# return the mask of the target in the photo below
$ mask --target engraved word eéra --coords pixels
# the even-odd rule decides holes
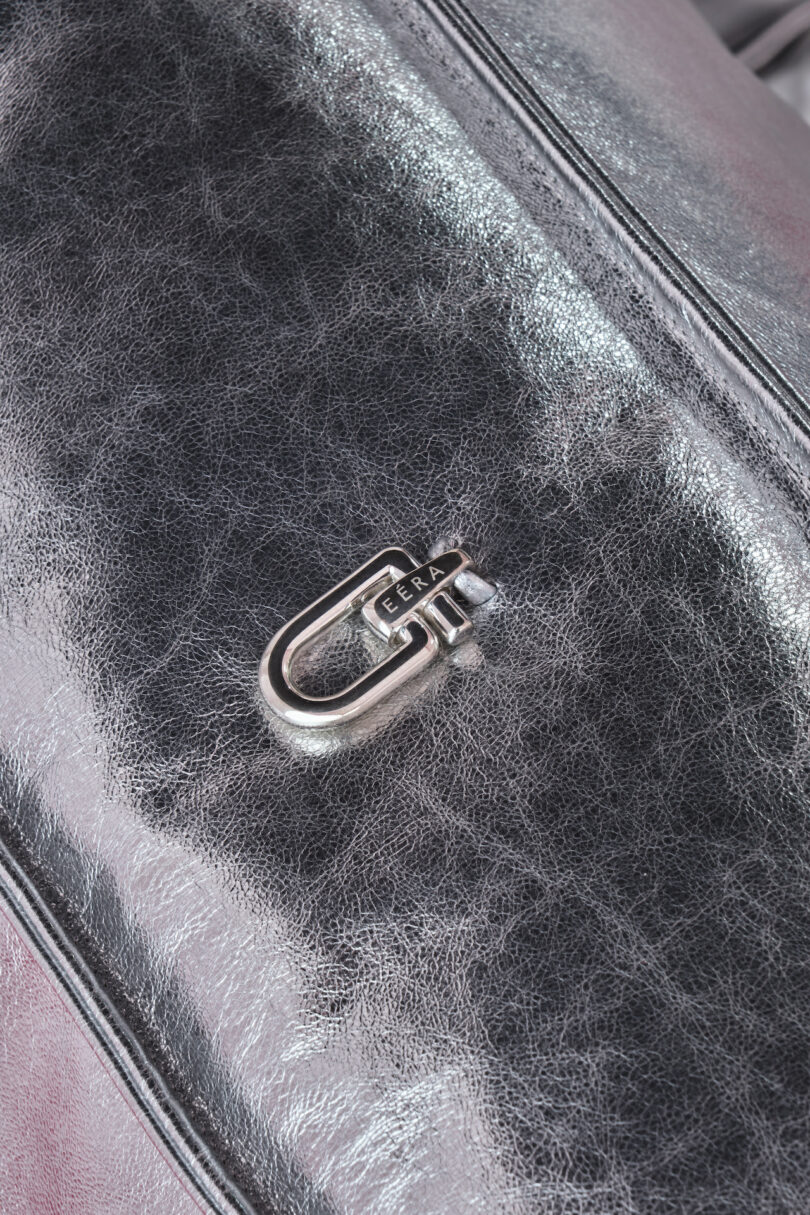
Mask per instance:
[[[476,602],[482,602],[494,595],[496,589],[473,572],[471,558],[461,549],[447,550],[420,566],[405,549],[392,547],[384,549],[283,627],[268,645],[260,664],[260,688],[269,707],[288,723],[305,727],[326,727],[348,722],[366,712],[431,663],[440,651],[441,643],[456,645],[472,630],[472,622],[448,591],[452,588]],[[308,696],[296,688],[292,669],[296,655],[314,639],[358,609],[375,633],[390,644],[392,653],[338,694],[321,697]],[[455,583],[461,575],[466,575],[467,585]]]

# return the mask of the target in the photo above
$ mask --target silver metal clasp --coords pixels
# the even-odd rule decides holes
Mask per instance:
[[[261,691],[269,707],[284,720],[299,727],[320,728],[339,725],[356,719],[427,667],[439,653],[442,643],[456,646],[473,627],[469,617],[448,592],[452,585],[471,602],[481,603],[495,594],[495,587],[473,572],[471,558],[461,549],[448,549],[420,566],[406,550],[390,546],[380,552],[283,627],[267,646],[260,664],[259,679]],[[317,697],[304,694],[296,687],[292,668],[298,653],[323,633],[358,609],[371,629],[391,646],[391,654],[343,690],[330,696]]]

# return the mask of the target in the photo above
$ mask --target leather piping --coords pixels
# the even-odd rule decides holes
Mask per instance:
[[[114,1071],[175,1168],[216,1215],[256,1215],[255,1209],[226,1176],[152,1066],[123,1021],[57,923],[2,841],[0,841],[0,895],[13,923],[63,991],[74,1015],[98,1044],[110,1069]]]
[[[810,0],[804,0],[799,5],[785,14],[748,42],[737,53],[739,60],[755,72],[760,72],[768,66],[795,41],[810,30]]]
[[[416,0],[423,9],[546,154],[567,182],[617,231],[639,264],[660,285],[678,312],[688,314],[694,328],[718,344],[740,378],[775,403],[797,429],[806,446],[810,440],[810,405],[737,323],[663,237],[623,193],[573,134],[569,131],[462,0]]]

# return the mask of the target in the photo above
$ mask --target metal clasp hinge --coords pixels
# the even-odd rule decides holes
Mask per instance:
[[[495,593],[495,588],[473,573],[471,558],[461,549],[446,550],[420,566],[403,548],[392,547],[384,549],[279,630],[261,657],[259,677],[261,692],[269,707],[284,720],[296,726],[312,728],[335,726],[358,718],[428,666],[440,651],[442,642],[456,646],[472,628],[471,620],[447,592],[462,574],[475,581],[477,593],[466,596],[480,603]],[[372,630],[392,647],[391,654],[339,693],[321,697],[308,696],[296,688],[292,672],[296,655],[321,634],[359,608]],[[464,578],[458,588],[464,594]]]

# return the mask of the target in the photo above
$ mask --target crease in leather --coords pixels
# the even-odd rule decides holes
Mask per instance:
[[[787,459],[748,396],[723,391],[667,325],[654,296],[596,224],[587,228],[534,151],[518,151],[538,194],[531,215],[359,8],[327,6],[120,7],[113,32],[90,3],[71,11],[30,4],[8,67],[19,107],[1,151],[10,188],[2,207],[3,545],[2,829],[191,1119],[259,1210],[656,1212],[776,1215],[808,1205],[807,743],[807,486],[800,448]],[[468,542],[502,588],[477,625],[484,660],[362,746],[306,755],[270,733],[255,707],[255,666],[277,626],[388,539],[421,549],[437,534]],[[500,136],[502,114],[479,89],[470,119]]]

